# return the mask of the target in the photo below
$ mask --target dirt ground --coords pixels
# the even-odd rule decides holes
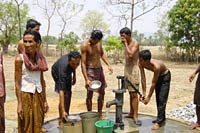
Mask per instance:
[[[173,62],[165,61],[165,63],[170,70],[172,75],[171,85],[167,108],[166,107],[167,112],[185,105],[191,102],[193,98],[193,94],[195,82],[196,78],[191,84],[188,80],[189,77],[196,68],[197,64],[182,63],[178,62]],[[11,132],[17,124],[17,102],[15,94],[14,73],[14,62],[15,56],[4,55],[4,67],[6,82],[6,87],[7,97],[5,105],[6,120],[11,122],[6,124],[7,132]],[[51,76],[51,65],[60,57],[47,57],[48,65],[50,70],[45,73],[46,86],[48,103],[50,108],[48,114],[46,114],[46,118],[49,118],[58,116],[58,103],[59,99],[58,95],[54,91],[54,82]],[[84,87],[84,79],[81,72],[81,67],[79,66],[77,70],[77,82],[75,86],[73,86],[72,93],[72,100],[71,105],[70,112],[77,112],[86,111],[85,101],[86,95],[86,91]],[[106,88],[105,97],[105,102],[113,100],[115,96],[112,90],[118,88],[117,83],[118,85],[118,81],[116,78],[117,75],[123,75],[123,70],[124,64],[111,64],[114,71],[112,75],[109,74],[107,67],[103,63],[104,71],[108,87]],[[150,102],[147,106],[142,103],[139,103],[139,112],[147,113],[151,114],[156,115],[156,105],[155,98],[154,93]],[[163,55],[163,51],[158,47],[144,47],[143,49],[147,48],[151,50],[154,58],[155,57],[157,58]],[[123,111],[129,111],[129,95],[126,91],[124,98],[124,102]],[[147,85],[147,92],[148,92],[151,84],[151,80],[153,75],[150,71],[146,71]],[[93,99],[93,110],[97,110],[97,98],[99,94],[95,93]],[[115,109],[114,105],[111,110]],[[142,90],[140,84],[140,92]],[[104,107],[105,110],[105,103]]]

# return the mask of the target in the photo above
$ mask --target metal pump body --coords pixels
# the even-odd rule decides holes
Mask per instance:
[[[125,79],[127,79],[123,76],[117,76],[118,82],[118,89],[113,90],[113,91],[115,94],[115,99],[106,103],[106,108],[108,108],[113,105],[116,105],[116,115],[115,119],[116,117],[114,128],[115,129],[120,127],[120,129],[124,129],[124,124],[122,120],[122,116],[123,110],[122,112],[123,106],[123,101],[124,93],[126,92],[125,85]],[[121,81],[121,88],[120,85],[120,79]]]

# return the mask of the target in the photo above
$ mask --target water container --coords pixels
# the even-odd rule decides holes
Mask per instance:
[[[95,124],[95,125],[97,128],[97,133],[112,133],[113,131],[114,122],[109,120],[99,120],[101,121],[97,121]]]
[[[98,121],[98,113],[96,112],[83,112],[85,113],[81,113],[80,116],[82,120],[83,132],[84,133],[96,133],[96,129],[95,122]]]
[[[78,116],[73,115],[69,115],[67,118],[68,120],[69,121],[65,123],[64,121],[63,124],[63,133],[83,133],[82,130],[82,121],[80,117]]]

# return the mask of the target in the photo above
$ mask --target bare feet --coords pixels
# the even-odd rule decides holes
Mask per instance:
[[[61,129],[62,127],[62,122],[59,118],[59,120],[57,128]]]
[[[60,124],[56,127],[60,129],[62,128],[62,124]]]
[[[42,132],[47,132],[47,129],[46,128],[42,128],[41,131]]]
[[[196,127],[200,127],[200,124],[198,123],[194,123],[196,124],[192,124],[190,127],[190,130],[192,130],[196,128]]]
[[[158,123],[155,123],[152,128],[152,130],[158,130],[160,127]]]
[[[100,115],[99,118],[99,120],[108,120],[102,115]]]

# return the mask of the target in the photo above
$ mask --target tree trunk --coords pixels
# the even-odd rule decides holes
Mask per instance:
[[[8,53],[8,48],[9,44],[3,44],[3,53]]]
[[[60,51],[60,55],[62,58],[63,53],[63,49],[61,47]]]
[[[131,34],[133,30],[133,22],[134,10],[134,0],[132,0],[131,15]]]
[[[19,35],[20,41],[22,37],[20,36],[22,35],[21,32],[21,23],[20,12],[20,8],[18,4],[18,21],[19,25],[18,23],[19,27]]]
[[[48,56],[48,49],[49,37],[50,25],[51,27],[50,23],[50,19],[49,18],[48,23],[47,33],[46,38],[47,36],[46,45],[46,56]]]

